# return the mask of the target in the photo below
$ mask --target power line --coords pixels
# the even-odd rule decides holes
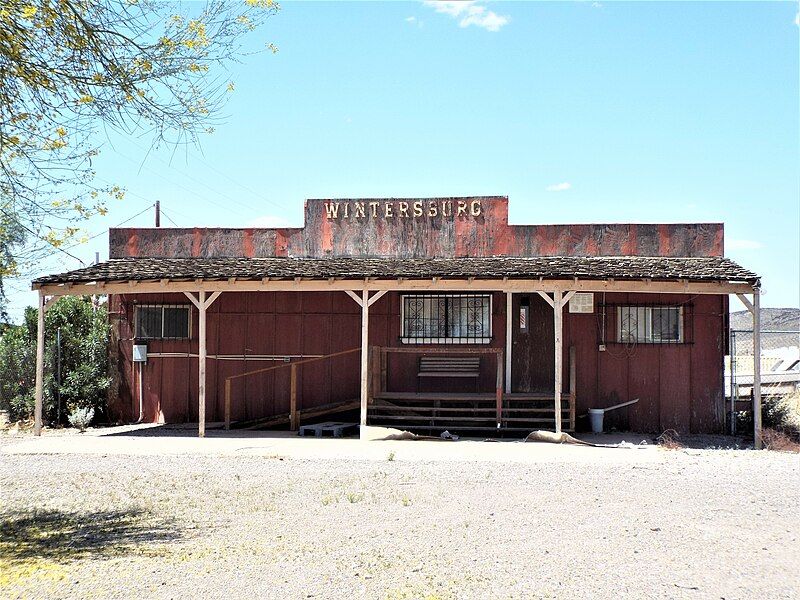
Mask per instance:
[[[170,217],[164,209],[162,205],[161,208],[161,212],[172,225],[176,227],[179,227],[175,221]]]
[[[194,158],[202,163],[211,170],[248,192],[261,201],[271,204],[277,208],[284,208],[280,204],[264,197],[257,192],[210,164],[202,157],[190,152],[187,147],[186,154]],[[226,197],[246,208],[255,212],[259,211],[255,208],[250,206],[242,202],[231,198],[221,193],[202,182],[194,179],[191,176],[175,167],[154,154],[153,157],[169,168],[189,178],[210,190],[216,194]],[[132,140],[130,140],[132,144],[141,150],[149,153],[149,150],[147,150]]]
[[[152,204],[133,216],[113,226],[112,227],[116,228],[127,223],[132,220],[148,211],[156,205]],[[84,243],[103,235],[108,232],[112,228],[109,227],[100,232],[93,235],[89,237],[83,242],[79,242],[67,248],[68,249],[74,248],[83,244]]]

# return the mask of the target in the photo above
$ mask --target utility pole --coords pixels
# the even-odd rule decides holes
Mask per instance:
[[[156,228],[160,228],[160,201],[157,200],[155,203],[155,226]]]

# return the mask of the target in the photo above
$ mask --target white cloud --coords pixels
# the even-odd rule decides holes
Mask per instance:
[[[794,22],[796,24],[794,25],[800,26],[800,11],[796,14]]]
[[[753,250],[760,249],[762,246],[760,242],[754,240],[742,239],[738,239],[732,238],[730,239],[726,239],[725,242],[726,250]]]
[[[550,185],[545,188],[546,191],[551,192],[558,192],[565,191],[571,189],[571,183],[567,182],[564,182],[556,184]]]
[[[478,0],[424,0],[423,4],[433,9],[438,13],[445,14],[458,21],[459,26],[463,28],[473,25],[494,32],[499,31],[502,27],[510,22],[510,17],[503,15],[499,15],[493,11],[488,9]]]
[[[414,16],[409,16],[404,19],[405,21],[411,25],[415,25],[419,28],[423,28],[423,21]]]
[[[416,17],[412,16],[408,16],[410,17],[405,18],[405,21],[411,23],[415,22],[416,21]]]
[[[287,220],[284,217],[276,215],[263,215],[265,216],[258,217],[247,223],[246,227],[253,228],[279,228],[292,227],[293,225]]]

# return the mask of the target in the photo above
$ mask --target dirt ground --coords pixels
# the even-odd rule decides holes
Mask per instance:
[[[579,449],[537,444],[507,444],[333,441],[315,445],[313,439],[261,444],[255,439],[237,440],[237,451],[224,452],[224,440],[202,453],[168,436],[156,452],[147,452],[153,437],[103,446],[109,439],[74,438],[86,446],[40,445],[25,436],[0,436],[0,597],[5,598],[421,598],[800,598],[800,457],[796,454],[725,449]],[[353,444],[370,444],[363,459],[354,455]],[[482,447],[492,459],[475,458]]]

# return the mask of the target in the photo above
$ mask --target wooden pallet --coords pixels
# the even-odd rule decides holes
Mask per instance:
[[[334,437],[339,438],[358,433],[359,425],[355,423],[325,422],[321,423],[301,426],[297,435],[303,436],[326,437]]]

